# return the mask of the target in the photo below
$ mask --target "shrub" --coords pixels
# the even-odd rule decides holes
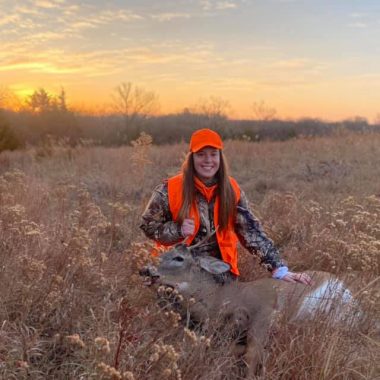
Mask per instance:
[[[4,117],[0,114],[0,152],[7,150],[14,150],[19,149],[23,147],[23,144],[21,140],[12,129],[7,122]]]

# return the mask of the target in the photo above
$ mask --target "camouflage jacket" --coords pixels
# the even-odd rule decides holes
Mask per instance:
[[[260,223],[251,211],[246,196],[242,190],[238,204],[235,223],[235,230],[240,242],[249,252],[258,256],[261,262],[267,269],[271,271],[283,265],[279,252],[276,248],[271,240],[265,234]],[[184,238],[181,232],[181,227],[179,223],[173,221],[168,202],[168,190],[167,181],[156,187],[142,216],[142,222],[140,227],[144,232],[147,237],[163,244],[174,244],[183,240]],[[215,197],[209,204],[201,193],[197,191],[197,195],[196,199],[200,217],[200,227],[197,234],[192,243],[195,244],[204,238],[207,234],[208,228],[211,232],[215,230],[214,219],[214,207]],[[197,256],[209,255],[221,258],[219,248],[214,234],[207,243],[192,253]]]

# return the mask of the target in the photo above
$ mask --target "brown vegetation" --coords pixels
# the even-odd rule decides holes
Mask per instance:
[[[150,260],[150,244],[138,230],[139,218],[152,190],[164,177],[176,173],[183,158],[186,145],[152,146],[148,136],[144,135],[131,147],[109,148],[52,144],[20,152],[2,152],[0,158],[0,378],[9,379],[189,379],[240,379],[244,371],[234,359],[228,337],[216,331],[191,331],[186,328],[175,312],[157,304],[153,290],[144,287],[137,273],[138,268]],[[309,268],[337,273],[346,272],[368,284],[380,275],[380,164],[380,134],[342,134],[327,138],[301,138],[286,142],[227,142],[226,152],[233,174],[246,192],[266,230],[280,248],[290,267],[298,270]],[[376,379],[379,375],[379,341],[374,332],[373,321],[379,314],[379,282],[372,282],[372,286],[357,285],[357,294],[369,318],[366,324],[350,331],[337,329],[322,320],[303,326],[288,325],[284,316],[268,347],[261,379]],[[247,280],[267,275],[246,252],[241,251],[242,280]]]

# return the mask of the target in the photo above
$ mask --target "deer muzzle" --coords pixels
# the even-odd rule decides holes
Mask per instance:
[[[159,278],[160,276],[157,270],[158,269],[151,265],[149,265],[144,267],[139,270],[139,275],[142,276],[146,277],[145,281],[144,282],[145,285],[150,286],[154,284]]]

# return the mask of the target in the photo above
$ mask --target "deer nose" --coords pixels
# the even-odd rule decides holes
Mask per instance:
[[[152,266],[149,265],[144,267],[139,270],[139,274],[140,276],[155,277],[159,277],[159,275],[156,268]]]

